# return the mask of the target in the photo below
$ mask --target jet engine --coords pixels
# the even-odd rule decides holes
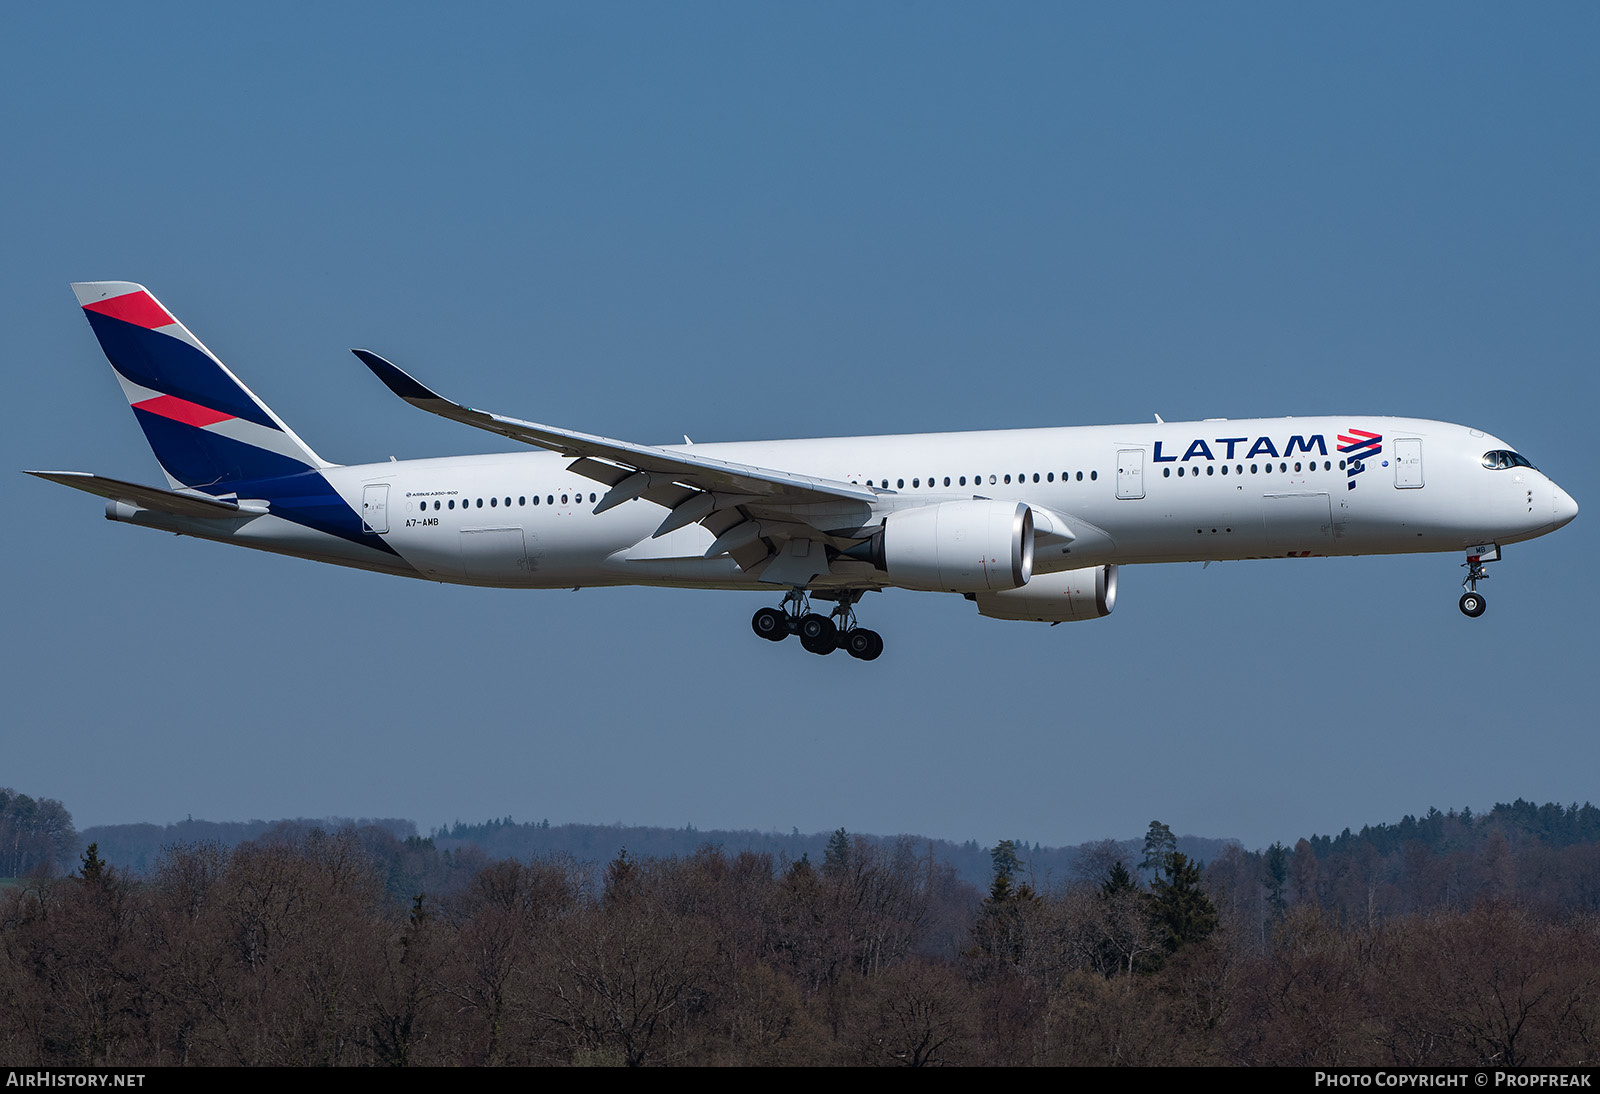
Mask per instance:
[[[1110,614],[1115,604],[1118,578],[1115,564],[1033,576],[1024,589],[969,593],[967,597],[975,602],[981,615],[1004,620],[1061,622],[1104,617]]]
[[[947,502],[893,512],[885,520],[883,530],[869,541],[845,553],[872,563],[899,586],[914,589],[971,593],[1015,589],[1027,584],[1032,574],[1034,551],[1033,517],[1028,506],[1018,501],[972,500]]]

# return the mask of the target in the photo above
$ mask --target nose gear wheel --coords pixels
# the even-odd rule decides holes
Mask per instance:
[[[1479,618],[1486,609],[1486,598],[1477,591],[1477,584],[1490,576],[1486,571],[1484,558],[1478,555],[1469,554],[1467,562],[1461,564],[1469,571],[1461,586],[1467,590],[1461,597],[1458,603],[1462,613],[1470,618]],[[1498,556],[1497,548],[1494,555]]]

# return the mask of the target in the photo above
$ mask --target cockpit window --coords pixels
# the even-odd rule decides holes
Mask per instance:
[[[1485,453],[1482,459],[1483,466],[1492,469],[1504,469],[1514,467],[1525,467],[1537,470],[1528,460],[1516,452],[1508,450],[1497,450]]]

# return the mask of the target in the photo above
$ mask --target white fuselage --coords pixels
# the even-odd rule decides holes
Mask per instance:
[[[835,513],[811,513],[816,526],[867,527],[898,509],[977,497],[1022,501],[1063,517],[1074,538],[1039,548],[1034,572],[1047,573],[1095,565],[1331,555],[1457,551],[1479,543],[1508,543],[1544,534],[1569,521],[1577,508],[1566,493],[1533,467],[1486,468],[1484,454],[1509,447],[1481,431],[1437,421],[1384,417],[1318,417],[1193,422],[706,444],[691,447],[699,455],[878,488],[878,500],[871,506],[842,502]],[[714,536],[698,523],[652,538],[668,510],[642,497],[595,514],[607,487],[569,471],[570,457],[533,451],[336,467],[322,473],[354,510],[373,514],[371,535],[387,542],[391,557],[268,515],[224,524],[139,512],[124,519],[281,552],[446,582],[536,588],[634,584],[734,588],[759,584],[726,554],[705,558]],[[894,583],[867,563],[840,557],[813,587],[883,587]],[[1341,453],[1341,437],[1368,445],[1358,452]]]

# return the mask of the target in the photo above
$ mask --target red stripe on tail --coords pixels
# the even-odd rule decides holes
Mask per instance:
[[[92,311],[148,329],[155,329],[173,324],[177,321],[146,293],[141,291],[131,293],[84,305],[85,310]]]
[[[196,427],[203,427],[219,422],[234,419],[233,415],[221,412],[169,395],[161,395],[133,405],[134,409],[146,411]]]

